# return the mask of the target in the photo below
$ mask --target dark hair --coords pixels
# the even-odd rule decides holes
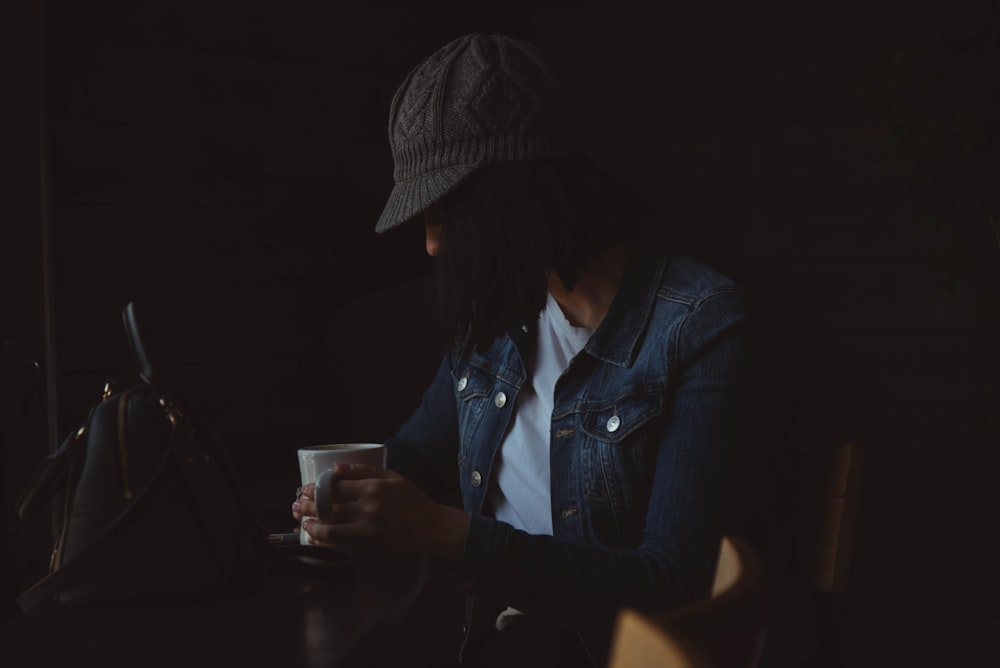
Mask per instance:
[[[514,324],[516,317],[535,317],[546,304],[547,272],[553,270],[567,288],[574,288],[586,264],[611,245],[637,234],[645,207],[639,198],[588,160],[575,158],[499,163],[487,166],[467,179],[436,206],[443,222],[444,254],[438,258],[437,281],[445,325],[454,333],[458,352],[465,355],[474,347],[482,350]]]

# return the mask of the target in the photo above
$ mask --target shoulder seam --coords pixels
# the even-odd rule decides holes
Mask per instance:
[[[721,295],[730,294],[741,294],[742,291],[735,285],[717,286],[703,293],[693,294],[681,292],[669,287],[663,287],[658,292],[657,297],[663,300],[681,304],[688,306],[693,309],[699,308],[702,304],[708,300]]]

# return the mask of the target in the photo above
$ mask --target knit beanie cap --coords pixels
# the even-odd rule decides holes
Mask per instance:
[[[394,166],[394,187],[375,227],[380,234],[422,213],[480,167],[494,163],[583,154],[577,102],[564,75],[552,61],[531,44],[504,36],[473,33],[452,40],[413,69],[398,88],[391,104],[388,130]]]

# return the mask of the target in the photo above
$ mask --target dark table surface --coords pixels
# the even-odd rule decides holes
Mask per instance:
[[[446,666],[456,663],[463,619],[463,596],[445,568],[435,562],[416,558],[365,558],[312,572],[270,570],[252,590],[225,598],[190,595],[180,602],[76,607],[49,607],[21,614],[0,626],[1,665],[6,668],[62,666],[122,666],[148,668],[163,666],[296,666],[333,668],[363,666]]]

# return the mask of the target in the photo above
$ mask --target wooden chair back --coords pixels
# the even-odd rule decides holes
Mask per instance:
[[[799,478],[802,485],[794,530],[792,565],[794,586],[811,608],[813,637],[813,645],[804,665],[832,667],[843,665],[845,599],[853,553],[855,528],[858,520],[865,449],[856,443],[845,442],[811,452],[804,462]]]
[[[764,627],[764,601],[762,565],[754,549],[745,540],[734,537],[723,537],[721,544],[711,596],[690,605],[649,615],[627,607],[620,613],[612,645],[609,668],[685,667],[748,668],[756,664]]]
[[[864,458],[864,448],[854,443],[838,443],[830,448],[819,451],[805,461],[801,479],[804,487],[800,492],[800,508],[796,524],[794,546],[797,585],[805,592],[841,592],[846,591],[853,547],[853,540],[859,505]]]
[[[631,608],[626,608],[619,614],[608,668],[703,668],[710,665],[707,658],[700,655],[697,649],[674,633],[657,623],[651,618]]]

